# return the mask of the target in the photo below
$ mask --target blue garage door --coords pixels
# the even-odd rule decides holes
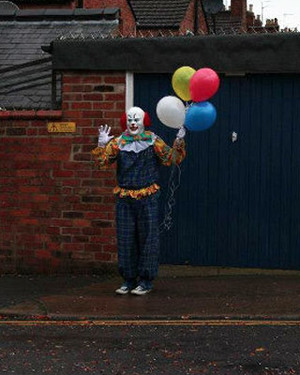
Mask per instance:
[[[217,108],[218,118],[214,126],[205,132],[189,132],[186,137],[187,149],[187,157],[181,167],[181,183],[176,195],[176,204],[173,211],[173,225],[170,231],[161,233],[161,262],[169,264],[184,264],[293,269],[300,269],[300,90],[300,76],[290,75],[251,75],[244,77],[222,77],[219,91],[212,101]],[[176,131],[161,124],[157,118],[155,111],[157,103],[163,96],[174,95],[171,85],[171,75],[135,74],[135,104],[148,111],[153,119],[153,131],[160,135],[167,143],[172,144]],[[161,179],[163,190],[161,197],[161,212],[163,217],[170,169],[162,168]],[[232,132],[237,132],[237,141],[232,143]]]

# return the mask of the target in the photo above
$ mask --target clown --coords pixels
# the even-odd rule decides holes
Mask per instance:
[[[130,293],[136,295],[143,295],[148,293],[153,289],[152,281],[157,277],[159,262],[159,240],[158,205],[159,187],[158,183],[160,163],[166,166],[179,163],[185,158],[185,147],[184,142],[185,130],[183,126],[178,132],[172,148],[165,144],[163,140],[151,131],[145,131],[145,127],[150,126],[150,118],[140,107],[131,107],[121,118],[121,124],[124,131],[118,138],[110,135],[111,128],[106,125],[99,128],[98,147],[93,150],[92,154],[99,168],[104,168],[116,161],[117,165],[117,177],[118,185],[113,191],[117,198],[116,207],[117,240],[118,248],[118,264],[120,274],[124,280],[123,284],[114,292],[123,295]]]

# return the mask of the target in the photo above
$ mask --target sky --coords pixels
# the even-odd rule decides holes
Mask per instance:
[[[257,14],[262,15],[262,5],[263,7],[263,15],[264,23],[268,18],[272,19],[276,18],[279,20],[280,28],[288,27],[294,29],[296,26],[300,32],[300,0],[247,0],[248,8],[249,10],[249,5],[253,3],[253,10],[256,16]],[[224,5],[230,5],[231,0],[224,0]]]

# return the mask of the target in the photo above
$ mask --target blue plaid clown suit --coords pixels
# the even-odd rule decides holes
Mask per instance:
[[[138,279],[151,282],[157,275],[159,263],[159,234],[158,211],[158,193],[160,188],[158,184],[159,170],[159,164],[169,166],[174,163],[178,164],[185,158],[185,146],[183,141],[174,144],[172,148],[165,144],[163,140],[150,131],[145,131],[141,134],[133,136],[125,132],[119,138],[114,138],[104,147],[98,147],[93,150],[92,154],[99,168],[102,169],[115,162],[117,163],[117,176],[118,186],[113,190],[117,198],[116,207],[116,215],[119,271],[124,280],[129,282]]]

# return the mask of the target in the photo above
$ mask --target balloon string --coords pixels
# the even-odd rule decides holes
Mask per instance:
[[[173,164],[171,171],[171,172],[168,183],[167,198],[167,202],[165,206],[164,218],[162,223],[160,224],[159,229],[160,233],[166,230],[166,231],[170,230],[173,225],[172,214],[176,201],[175,200],[175,193],[178,189],[180,185],[181,175],[181,170],[179,165]],[[175,176],[176,168],[178,171],[178,179],[176,184],[175,180]]]

